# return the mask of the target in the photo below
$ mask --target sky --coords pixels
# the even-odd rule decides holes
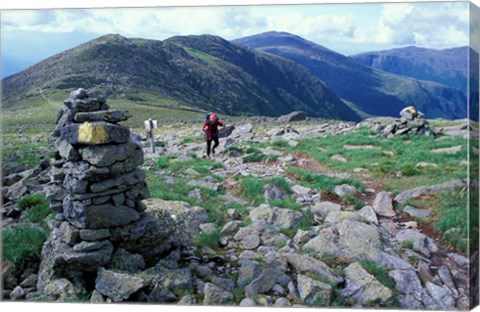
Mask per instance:
[[[1,11],[0,34],[2,77],[8,76],[55,54],[106,34],[117,33],[123,36],[162,40],[175,35],[215,34],[229,40],[269,31],[285,31],[297,35],[345,55],[351,55],[362,52],[383,50],[413,45],[428,48],[441,49],[469,45],[469,4],[465,2],[440,2],[360,3],[354,1],[348,4],[337,3],[323,4],[319,1],[309,1],[310,5],[297,4],[301,1],[212,1],[135,1],[135,5],[148,7],[126,8],[111,8],[111,6],[124,7],[124,3],[117,1],[77,1],[69,0],[69,6],[64,5],[62,9],[43,9],[55,7],[55,2],[42,1],[42,6],[32,1],[17,0],[11,7],[0,6]],[[209,4],[209,6],[192,7],[191,4]],[[235,3],[236,6],[218,6],[218,4]],[[258,5],[258,3],[280,3],[276,5]],[[175,5],[190,5],[190,7],[171,7]],[[105,8],[91,8],[98,5]],[[26,9],[33,7],[37,10]]]

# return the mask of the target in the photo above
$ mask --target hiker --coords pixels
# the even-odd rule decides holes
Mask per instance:
[[[215,149],[219,144],[219,133],[218,126],[223,126],[224,128],[225,124],[224,123],[220,121],[216,113],[208,113],[206,117],[206,120],[202,128],[205,133],[207,145],[207,157],[210,158],[210,151],[212,151],[212,154],[215,155]],[[212,148],[211,146],[213,140],[214,141],[214,145]]]

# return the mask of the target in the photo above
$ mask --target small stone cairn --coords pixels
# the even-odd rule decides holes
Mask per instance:
[[[52,279],[62,277],[72,280],[81,277],[84,272],[96,272],[98,268],[109,264],[115,251],[121,246],[121,242],[135,246],[135,241],[144,235],[148,216],[144,213],[145,207],[141,200],[149,196],[144,174],[138,167],[143,163],[144,158],[142,148],[131,139],[129,127],[117,124],[130,118],[128,111],[116,110],[110,111],[105,99],[83,89],[79,89],[72,92],[64,103],[68,108],[59,111],[57,123],[53,136],[55,140],[56,156],[50,173],[52,181],[47,192],[47,197],[51,203],[51,207],[57,214],[51,234],[42,251],[42,261],[37,289],[43,290]],[[158,240],[166,237],[158,234]],[[168,234],[167,227],[163,230]]]
[[[401,120],[396,120],[394,124],[387,125],[383,131],[383,135],[387,137],[391,137],[395,135],[412,134],[431,136],[436,134],[429,128],[428,122],[425,118],[424,114],[418,111],[415,116],[411,111],[405,110],[400,113]]]

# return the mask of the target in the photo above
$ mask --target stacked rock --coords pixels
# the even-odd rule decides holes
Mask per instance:
[[[110,262],[120,239],[134,241],[144,235],[146,225],[149,221],[144,212],[145,208],[141,200],[150,196],[144,179],[146,175],[138,168],[144,161],[142,148],[131,139],[129,128],[118,123],[127,120],[130,116],[127,111],[117,110],[110,111],[105,99],[97,97],[82,88],[72,92],[65,102],[67,109],[60,111],[53,137],[55,138],[56,156],[50,173],[52,181],[47,192],[47,197],[50,201],[52,210],[57,211],[57,224],[43,249],[40,281],[44,283],[37,288],[42,289],[55,274],[62,276],[71,276],[83,272],[93,272]],[[159,235],[162,240],[166,237]]]
[[[388,137],[390,136],[407,134],[408,133],[413,134],[417,134],[429,136],[435,136],[435,134],[429,127],[428,121],[425,118],[424,114],[420,112],[413,113],[407,110],[402,110],[400,113],[400,120],[396,120],[394,124],[387,125],[383,131],[383,135]]]

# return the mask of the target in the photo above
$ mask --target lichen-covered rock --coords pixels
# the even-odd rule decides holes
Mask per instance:
[[[433,309],[440,309],[439,303],[437,303],[430,297],[422,286],[420,281],[415,271],[413,270],[397,270],[389,271],[389,277],[395,281],[395,290],[400,293],[397,295],[397,299],[401,308],[416,309],[422,309],[426,308]]]
[[[250,218],[252,222],[265,224],[269,226],[272,226],[277,229],[287,229],[295,227],[298,223],[302,217],[302,213],[294,210],[283,208],[272,207],[268,205],[261,205],[250,212]]]
[[[360,263],[356,262],[344,269],[345,275],[345,287],[342,291],[342,296],[355,300],[353,302],[363,305],[370,303],[376,303],[385,304],[393,298],[393,292],[388,288],[383,285],[363,268]]]
[[[378,225],[378,219],[376,214],[373,208],[372,207],[367,205],[368,206],[364,206],[364,207],[355,213],[363,219],[363,221],[368,223],[372,223],[376,225]]]
[[[320,231],[317,236],[312,239],[305,244],[302,248],[305,252],[310,252],[310,251],[314,252],[320,256],[333,256],[337,257],[341,254],[341,250],[338,244],[338,236],[332,228],[325,228]]]
[[[314,213],[314,217],[317,222],[322,222],[325,218],[330,212],[337,212],[341,211],[342,206],[338,204],[331,202],[327,201],[323,201],[316,204],[315,205],[312,209],[313,213]]]
[[[249,297],[253,297],[257,295],[266,293],[270,291],[276,284],[285,285],[285,286],[292,280],[289,276],[284,273],[282,269],[273,267],[275,268],[266,268],[261,272],[259,276],[254,279],[245,289],[245,295]]]
[[[103,111],[87,112],[80,112],[75,114],[74,121],[78,123],[88,122],[103,121],[111,123],[116,123],[127,120],[133,116],[126,110],[101,110]]]
[[[338,244],[341,249],[343,254],[347,257],[350,258],[375,261],[377,258],[381,244],[379,232],[374,226],[355,221],[348,220],[344,220],[337,224],[338,231],[339,233]]]
[[[437,252],[439,249],[437,245],[434,240],[428,237],[422,233],[415,229],[407,229],[401,231],[397,233],[396,238],[398,242],[403,243],[411,243],[414,250],[420,252],[426,256],[431,258],[432,253]]]
[[[55,297],[65,298],[66,297],[75,298],[86,291],[77,287],[70,281],[65,278],[59,278],[50,281],[46,286],[43,293],[47,295],[51,295]]]
[[[118,271],[133,273],[139,272],[145,269],[146,264],[144,259],[141,255],[137,254],[133,254],[121,248],[117,249],[112,257],[111,263],[109,264],[109,268]]]
[[[227,291],[212,283],[206,283],[204,290],[204,298],[203,305],[219,305],[224,304],[233,299],[233,294]]]
[[[301,299],[307,304],[318,306],[328,306],[331,299],[332,289],[329,285],[306,276],[300,274],[297,276],[298,290]]]
[[[312,273],[325,279],[329,281],[334,284],[339,284],[343,282],[343,277],[339,276],[328,266],[324,262],[317,260],[312,257],[303,255],[295,254],[286,254],[285,257],[286,261],[299,273]]]
[[[142,278],[128,274],[121,273],[117,273],[100,268],[95,282],[95,288],[103,295],[111,299],[115,302],[119,302],[128,299],[131,295],[139,290],[145,286],[145,282]]]

